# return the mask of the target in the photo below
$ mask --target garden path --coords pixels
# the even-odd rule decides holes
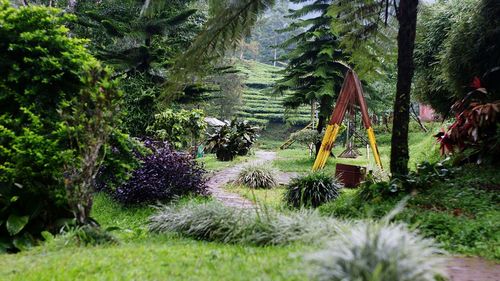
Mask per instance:
[[[476,257],[450,257],[447,266],[447,270],[451,281],[500,281],[500,265],[493,262],[488,261],[484,259]]]
[[[270,151],[256,151],[255,153],[256,159],[227,168],[217,172],[211,177],[207,183],[209,190],[214,198],[220,201],[224,204],[228,206],[242,208],[248,208],[254,206],[253,202],[237,194],[229,192],[223,189],[223,186],[232,181],[235,180],[239,173],[245,166],[252,165],[261,165],[270,162],[276,158],[276,152]],[[279,172],[277,176],[279,184],[287,184],[295,174],[293,173],[287,173]]]
[[[253,202],[239,195],[223,189],[223,186],[236,179],[239,172],[247,165],[261,165],[270,162],[276,158],[276,152],[270,151],[255,151],[256,159],[227,168],[217,172],[210,178],[207,184],[213,197],[228,206],[239,208],[250,208],[256,206]],[[477,257],[450,257],[446,267],[451,281],[500,281],[500,265]],[[292,173],[287,173],[279,172],[277,176],[279,184],[287,184],[291,178],[298,174]]]

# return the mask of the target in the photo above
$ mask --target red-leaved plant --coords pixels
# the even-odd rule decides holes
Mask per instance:
[[[473,159],[478,162],[481,162],[484,155],[498,152],[498,130],[497,128],[500,121],[500,100],[491,100],[492,96],[478,77],[475,76],[470,86],[474,89],[468,93],[463,99],[455,103],[451,108],[451,112],[455,114],[455,122],[450,126],[446,132],[443,130],[435,136],[436,136],[441,145],[441,154],[447,155],[468,150],[468,155],[469,161]]]

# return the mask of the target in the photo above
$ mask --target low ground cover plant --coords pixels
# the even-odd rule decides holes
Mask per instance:
[[[369,281],[382,280],[415,281],[433,281],[445,275],[443,259],[438,256],[443,253],[435,246],[433,241],[422,237],[402,224],[389,224],[377,222],[360,222],[340,232],[338,236],[323,249],[307,256],[306,258],[312,266],[309,270],[316,280],[342,281],[347,280],[365,280]]]
[[[256,189],[259,188],[271,188],[277,186],[277,181],[273,171],[271,167],[265,166],[250,165],[243,168],[238,175],[236,182],[238,184],[244,185],[244,186]]]
[[[292,180],[287,187],[284,196],[284,200],[287,205],[295,208],[306,207],[316,208],[322,204],[336,199],[339,195],[339,193],[343,186],[338,180],[324,172],[314,172],[304,176],[292,179]]]
[[[175,150],[166,142],[147,139],[142,143],[152,152],[145,155],[139,156],[142,163],[141,167],[135,170],[129,180],[117,188],[109,188],[107,189],[115,199],[124,204],[140,204],[158,202],[156,201],[165,202],[184,195],[208,195],[205,174],[206,172],[201,165],[194,160],[190,155]]]
[[[294,242],[317,242],[326,237],[332,237],[344,223],[334,219],[321,217],[316,212],[308,211],[303,211],[284,214],[269,210],[241,209],[225,206],[217,202],[209,202],[201,204],[190,203],[180,206],[167,205],[159,207],[157,213],[150,217],[149,227],[152,232],[159,233],[166,233],[173,232],[197,239],[227,243],[237,243],[264,246],[269,245],[285,245]]]

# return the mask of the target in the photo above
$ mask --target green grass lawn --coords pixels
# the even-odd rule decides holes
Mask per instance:
[[[203,242],[173,235],[154,235],[147,232],[146,224],[147,218],[153,211],[153,207],[131,208],[124,208],[112,201],[105,195],[100,194],[96,197],[93,215],[104,227],[116,226],[121,229],[114,232],[121,242],[117,245],[93,246],[80,247],[71,245],[65,246],[40,246],[28,251],[17,254],[0,254],[0,280],[198,280],[305,280],[304,273],[296,269],[300,267],[300,260],[293,254],[302,251],[303,245],[292,245],[284,247],[259,247]]]
[[[284,208],[282,199],[285,189],[282,187],[277,187],[269,189],[253,189],[243,186],[239,185],[229,184],[225,188],[229,191],[240,195],[250,200],[256,204],[260,206],[264,206],[280,210]]]
[[[412,132],[409,136],[410,156],[409,167],[414,170],[417,164],[423,161],[439,161],[438,146],[432,133],[416,132]],[[272,163],[276,168],[288,172],[294,172],[305,173],[310,172],[314,162],[314,158],[309,156],[307,148],[295,147],[294,148],[283,150],[277,150],[278,154],[278,158]],[[335,171],[335,164],[338,163],[366,166],[370,169],[376,167],[371,150],[370,151],[369,157],[366,156],[367,152],[366,148],[357,148],[362,155],[355,159],[334,157],[330,156],[324,170],[333,174]],[[390,152],[390,134],[381,134],[377,136],[377,141],[382,163],[385,170],[389,170]],[[337,143],[333,150],[333,155],[338,156],[344,149],[341,145]]]

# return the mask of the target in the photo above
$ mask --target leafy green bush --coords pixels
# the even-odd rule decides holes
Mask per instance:
[[[274,171],[269,167],[263,166],[252,165],[243,168],[240,172],[236,181],[236,183],[244,185],[251,188],[271,188],[277,186],[277,181],[274,175]]]
[[[433,241],[422,238],[416,233],[409,230],[404,224],[385,224],[369,222],[361,222],[340,232],[339,236],[324,249],[309,255],[308,260],[312,264],[311,273],[319,280],[330,280],[334,281],[349,280],[365,280],[369,281],[382,280],[415,281],[423,281],[440,280],[438,276],[445,276],[444,263],[437,255],[442,253],[434,245]]]
[[[403,194],[408,194],[414,191],[428,188],[437,182],[448,180],[453,177],[457,169],[452,167],[447,164],[448,160],[447,159],[433,163],[425,161],[417,165],[417,171],[411,171],[408,175],[400,176],[393,178],[389,181],[379,181],[374,178],[372,174],[368,174],[365,181],[361,185],[359,189],[359,195],[361,199],[366,201],[376,199],[377,197],[378,200]]]
[[[163,206],[158,208],[158,212],[150,218],[149,227],[152,232],[162,233],[175,232],[201,240],[214,241],[226,243],[238,243],[256,245],[285,245],[294,242],[303,242],[312,243],[320,241],[324,238],[333,236],[343,224],[334,219],[321,217],[316,212],[304,211],[291,213],[287,215],[270,211],[263,213],[253,209],[241,209],[225,206],[216,202],[211,202],[200,204],[191,202],[181,206]]]
[[[102,68],[99,64],[85,49],[85,40],[70,37],[68,29],[64,25],[74,17],[62,14],[59,10],[35,6],[12,8],[7,1],[0,0],[0,107],[2,111],[0,118],[0,250],[15,251],[34,244],[44,230],[55,231],[70,220],[73,214],[78,223],[92,222],[88,218],[92,204],[91,186],[98,167],[107,153],[110,134],[116,139],[127,139],[113,126],[119,126],[118,111],[120,93],[115,82],[110,80],[110,70]],[[123,176],[133,160],[127,159],[127,164],[115,158],[119,168],[115,176]]]
[[[207,149],[215,153],[218,160],[223,161],[230,161],[237,155],[243,156],[249,153],[251,147],[256,140],[258,128],[250,125],[245,121],[239,123],[235,118],[230,125],[226,125],[222,127],[215,133],[209,136],[207,140]]]
[[[168,141],[173,147],[178,149],[184,147],[195,144],[197,140],[199,140],[204,133],[206,128],[206,123],[204,120],[204,114],[202,110],[193,110],[189,111],[185,110],[175,111],[171,109],[168,109],[154,115],[154,121],[152,125],[147,128],[148,132],[153,134],[155,137],[164,141]]]
[[[284,195],[284,200],[288,206],[297,208],[304,207],[311,207],[316,208],[322,204],[336,199],[339,195],[339,193],[343,186],[338,180],[323,172],[314,172],[304,176],[292,179],[287,188]]]

